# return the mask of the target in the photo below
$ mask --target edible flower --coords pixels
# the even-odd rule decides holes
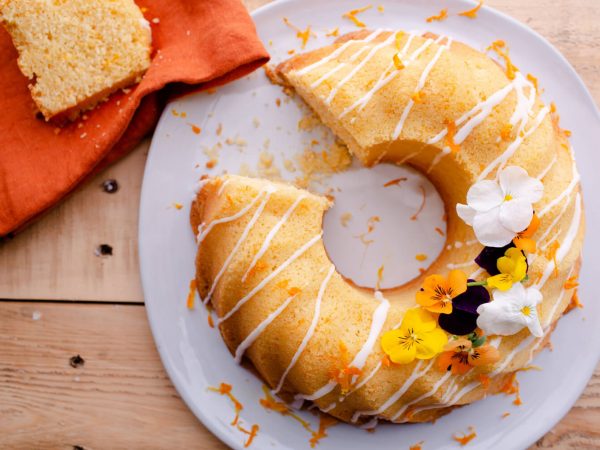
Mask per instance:
[[[466,291],[452,300],[453,309],[450,314],[441,314],[438,319],[439,326],[448,333],[456,335],[466,335],[473,332],[477,327],[477,317],[478,319],[477,309],[480,305],[490,301],[490,295],[488,290],[482,286],[468,286]],[[475,280],[468,280],[469,283]]]
[[[452,313],[453,299],[463,293],[467,290],[467,277],[465,273],[459,270],[451,270],[447,278],[437,274],[429,276],[425,279],[421,290],[416,293],[416,302],[430,312],[448,314]]]
[[[507,249],[504,256],[500,257],[497,261],[497,268],[500,273],[491,277],[487,278],[487,285],[492,288],[496,288],[502,291],[507,291],[512,287],[514,283],[519,283],[526,277],[528,265],[525,256],[521,250],[515,247]]]
[[[454,375],[463,375],[469,371],[474,367],[492,364],[498,361],[500,356],[498,350],[494,347],[485,343],[485,336],[477,336],[474,332],[467,338],[457,338],[449,341],[445,348],[444,352],[440,354],[437,360],[437,366],[440,371],[450,371]]]
[[[515,334],[524,328],[527,327],[533,336],[538,337],[543,337],[543,331],[540,323],[537,309],[537,305],[542,301],[542,295],[539,290],[531,287],[526,289],[522,283],[515,283],[508,291],[493,290],[493,301],[481,305],[476,309],[479,316],[477,320],[477,325],[487,334],[492,334],[505,336]]]
[[[508,166],[499,173],[498,180],[482,180],[475,183],[469,190],[467,194],[467,204],[457,204],[456,210],[459,217],[469,225],[473,226],[476,237],[483,245],[491,247],[502,247],[512,242],[516,235],[527,227],[531,223],[533,216],[533,209],[532,204],[540,200],[543,194],[543,184],[535,178],[529,176],[523,168],[516,166]]]
[[[381,345],[382,349],[389,357],[393,363],[402,364],[406,364],[410,363],[415,359],[431,359],[442,351],[447,342],[447,335],[438,325],[435,316],[420,307],[407,310],[399,329],[391,330],[385,333],[381,339]]]
[[[474,260],[479,266],[487,271],[491,276],[496,275],[500,273],[497,267],[497,261],[500,257],[504,256],[507,250],[514,247],[513,242],[503,247],[485,247]]]
[[[535,253],[537,249],[536,242],[532,237],[538,229],[540,224],[540,220],[538,216],[534,213],[531,221],[528,227],[524,230],[518,233],[513,240],[514,245],[518,248],[524,251],[531,253]]]

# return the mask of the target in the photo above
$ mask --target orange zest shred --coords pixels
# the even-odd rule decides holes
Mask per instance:
[[[383,187],[389,187],[393,185],[400,185],[400,183],[409,180],[405,177],[401,177],[399,178],[393,179],[385,183],[384,183]]]
[[[219,394],[227,396],[231,400],[234,405],[235,411],[235,416],[231,424],[233,426],[237,425],[239,420],[239,414],[243,408],[243,405],[235,398],[231,392],[233,387],[229,384],[221,382],[219,387],[208,387],[208,390],[219,393]]]
[[[375,241],[368,239],[366,239],[367,236],[374,231],[376,223],[380,222],[380,218],[377,216],[373,216],[368,219],[367,224],[367,231],[359,235],[355,236],[361,240],[363,244],[367,246],[373,243]]]
[[[175,202],[174,201],[173,206],[174,208],[178,210],[180,210],[184,207],[183,206],[181,203]]]
[[[529,81],[533,84],[536,91],[536,92],[540,92],[539,91],[538,79],[534,76],[532,74],[528,73],[526,77],[528,81]]]
[[[416,255],[415,254],[415,259],[418,261],[422,262],[426,260],[427,260],[427,255],[423,254],[424,253],[420,253]]]
[[[557,251],[560,246],[559,242],[558,241],[554,241],[550,246],[546,254],[546,257],[554,262],[554,267],[553,276],[554,278],[558,277],[558,264],[556,259],[556,255]]]
[[[435,227],[435,231],[441,236],[445,236],[445,235],[444,231],[440,228],[439,227]]]
[[[409,450],[422,450],[422,446],[424,443],[424,441],[421,441],[409,447]]]
[[[382,359],[382,365],[385,367],[391,367],[392,363],[388,355],[385,355]]]
[[[258,424],[254,424],[252,425],[250,430],[245,429],[245,428],[238,424],[237,425],[238,430],[242,432],[243,433],[248,435],[248,437],[245,443],[244,442],[244,447],[247,448],[251,445],[258,432],[260,428]]]
[[[187,307],[189,310],[193,309],[194,307],[195,294],[197,285],[196,284],[196,279],[192,279],[189,283],[189,289],[187,297],[187,303],[186,301]]]
[[[301,48],[304,49],[311,35],[315,35],[311,30],[310,24],[304,31],[295,25],[291,23],[287,17],[284,17],[283,20],[285,24],[291,28],[296,31],[296,37],[301,40]]]
[[[401,47],[401,42],[405,34],[403,31],[397,31],[395,35],[395,44],[397,49],[399,50]]]
[[[209,313],[207,317],[208,324],[210,328],[214,328],[214,323],[212,315]]]
[[[519,70],[512,62],[509,55],[509,50],[504,40],[495,40],[487,49],[488,51],[492,50],[501,58],[504,60],[506,67],[506,73],[507,77],[511,80],[515,78],[515,73]]]
[[[569,130],[564,129],[560,127],[560,115],[558,114],[556,104],[553,102],[551,102],[550,108],[552,122],[554,127],[557,132],[558,133],[566,138],[570,137],[573,133]]]
[[[564,284],[564,289],[571,289],[575,288],[579,286],[578,278],[577,276],[573,276],[569,278],[568,278]]]
[[[425,206],[426,202],[426,195],[424,187],[421,185],[419,185],[420,193],[421,191],[422,199],[421,204],[417,211],[410,218],[410,220],[415,221],[418,219],[418,215],[422,212]]]
[[[480,374],[479,376],[479,380],[483,388],[487,390],[489,388],[490,382],[490,377],[484,374]]]
[[[361,8],[354,9],[348,12],[343,14],[342,17],[350,20],[358,27],[363,28],[367,25],[366,24],[357,18],[356,15],[372,8],[372,4],[370,4],[366,6]]]
[[[361,375],[362,371],[358,368],[350,365],[350,356],[346,346],[341,340],[339,343],[339,357],[332,357],[334,364],[329,373],[331,379],[340,385],[342,394],[347,393],[351,388],[353,384],[352,381],[355,376],[357,377]]]
[[[198,126],[194,124],[189,123],[188,125],[190,126],[193,132],[193,133],[198,134],[202,133],[201,132],[201,128]]]
[[[578,290],[576,289],[573,294],[571,298],[571,300],[569,304],[565,310],[565,314],[566,313],[576,308],[578,308],[582,309],[584,306],[580,301],[578,293]]]
[[[501,417],[504,419],[505,418],[509,416],[510,416],[510,412],[504,412]]]
[[[393,58],[393,62],[396,69],[399,70],[403,69],[405,66],[405,65],[401,59],[398,55],[399,54],[394,54]]]
[[[451,437],[456,441],[462,446],[466,446],[470,441],[474,439],[477,435],[474,428],[473,427],[469,427],[469,429],[470,433],[466,434],[463,433],[461,436],[457,435],[456,434]]]
[[[447,129],[446,135],[444,139],[444,143],[448,146],[453,153],[456,153],[460,151],[460,145],[455,143],[454,138],[457,132],[457,127],[455,121],[445,121]]]
[[[522,404],[522,401],[520,395],[519,381],[516,378],[516,371],[510,375],[505,383],[501,388],[500,391],[506,395],[515,395],[515,399],[512,403],[518,406]]]
[[[415,104],[418,104],[423,103],[425,95],[422,91],[419,91],[412,94],[411,98]]]
[[[326,33],[326,36],[329,37],[335,37],[339,36],[339,27],[335,27],[330,31]]]
[[[311,428],[310,423],[304,420],[299,416],[291,411],[289,407],[284,403],[276,400],[272,395],[268,387],[263,385],[264,398],[259,399],[260,404],[266,409],[275,411],[285,416],[288,416],[300,423],[312,436],[310,440],[311,447],[315,447],[319,440],[327,436],[326,429],[331,426],[332,426],[338,422],[330,416],[325,415],[321,415],[318,430],[316,431]]]
[[[377,276],[376,289],[379,289],[381,282],[383,278],[384,269],[384,265],[382,265],[378,268],[377,272]]]
[[[382,13],[386,10],[385,9],[383,5],[378,5],[377,7],[377,11],[378,11]]]
[[[468,17],[466,18],[475,19],[477,16],[477,14],[480,9],[483,5],[484,1],[480,0],[478,4],[478,5],[473,8],[472,9],[461,12],[458,13],[459,16]]]
[[[502,127],[500,134],[502,140],[507,141],[511,138],[513,127],[509,122]]]
[[[433,15],[427,18],[426,19],[426,23],[430,23],[434,21],[442,21],[448,18],[448,9],[444,7],[437,15]]]
[[[311,438],[309,441],[311,448],[315,447],[321,439],[328,436],[327,432],[327,428],[329,428],[337,424],[339,422],[331,416],[321,414],[319,421],[319,426],[317,431],[313,433]]]

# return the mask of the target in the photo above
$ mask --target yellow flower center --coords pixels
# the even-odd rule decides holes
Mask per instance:
[[[505,203],[507,201],[509,201],[513,199],[513,198],[511,194],[506,194],[504,198]]]
[[[521,309],[521,313],[526,316],[528,317],[530,316],[532,311],[530,306],[525,306]]]

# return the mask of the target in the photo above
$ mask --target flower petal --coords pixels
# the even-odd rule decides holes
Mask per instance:
[[[416,345],[416,359],[430,359],[432,358],[442,351],[448,340],[445,332],[439,328],[434,328],[436,329],[424,334],[418,336],[424,340]]]
[[[543,299],[543,297],[541,293],[538,289],[531,287],[526,289],[526,295],[527,301],[533,303],[531,304],[538,305]]]
[[[497,266],[497,260],[504,255],[507,249],[515,245],[511,243],[501,248],[493,247],[485,247],[475,259],[475,261],[478,265],[484,269],[491,275],[495,275],[499,273]]]
[[[436,365],[439,371],[445,372],[451,369],[453,363],[452,358],[455,352],[453,351],[448,351],[441,353],[438,357],[436,361]]]
[[[410,347],[402,346],[395,346],[392,350],[388,355],[391,361],[397,364],[407,364],[413,361],[415,358],[417,350],[416,349],[416,345],[411,345]]]
[[[482,286],[469,286],[464,294],[462,294],[453,299],[453,310],[459,310],[473,314],[476,314],[477,307],[482,304],[490,301],[490,295],[488,290]],[[474,281],[473,279],[468,281]]]
[[[540,200],[543,195],[543,184],[537,179],[529,176],[526,170],[517,166],[509,166],[499,173],[499,182],[503,192],[506,194],[510,195],[515,199],[522,199],[530,203],[534,203]]]
[[[501,224],[506,228],[510,230],[515,234],[525,229],[532,219],[533,215],[533,210],[530,202],[526,200],[516,198],[509,201],[505,201],[499,208],[499,219]]]
[[[386,354],[390,355],[393,350],[400,345],[400,339],[403,335],[402,330],[396,329],[385,332],[382,336],[380,341],[382,349]]]
[[[473,220],[476,213],[476,211],[472,208],[467,205],[461,204],[460,203],[456,205],[456,211],[458,216],[468,225],[472,226]]]
[[[433,304],[428,306],[424,306],[425,309],[430,312],[438,314],[445,314],[443,315],[451,314],[453,309],[452,304],[452,302],[448,301],[446,302],[438,301]]]
[[[479,212],[485,212],[497,207],[503,202],[504,198],[503,192],[499,185],[495,181],[489,180],[482,180],[471,186],[467,194],[467,205]]]
[[[483,345],[473,350],[469,355],[469,363],[474,366],[479,366],[496,363],[500,359],[500,355],[498,349],[490,345]]]
[[[501,291],[508,291],[512,287],[514,282],[513,278],[510,274],[502,273],[497,275],[487,278],[487,284],[489,287],[498,289]]]
[[[412,308],[407,311],[403,320],[402,327],[406,324],[412,328],[413,328],[415,333],[419,334],[429,332],[433,330],[437,327],[437,322],[435,316],[434,316],[422,308]]]
[[[493,247],[502,247],[510,243],[515,236],[516,233],[507,229],[501,224],[499,216],[500,208],[495,208],[490,211],[482,213],[478,213],[474,218],[473,227],[476,236],[479,242],[486,246]]]
[[[505,336],[514,334],[518,332],[526,326],[525,320],[525,316],[515,311],[511,304],[507,302],[492,301],[492,302],[484,304],[478,307],[479,316],[477,319],[477,325],[488,335],[492,334]]]
[[[463,271],[459,270],[451,270],[448,276],[447,283],[447,287],[453,298],[463,293],[467,290],[467,275]]]
[[[532,335],[539,338],[543,336],[544,334],[543,330],[541,326],[537,311],[534,307],[531,311],[535,311],[530,314],[529,319],[527,326]]]
[[[477,320],[478,314],[454,309],[451,314],[441,314],[438,319],[439,326],[448,333],[460,336],[469,334],[477,328]]]

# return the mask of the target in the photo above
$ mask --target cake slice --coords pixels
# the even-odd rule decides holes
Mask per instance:
[[[150,65],[151,29],[140,10],[132,0],[0,0],[0,19],[11,36],[18,53],[18,64],[21,71],[30,81],[29,88],[34,101],[46,120],[53,118],[76,118],[81,111],[91,108],[117,90],[138,82]]]

